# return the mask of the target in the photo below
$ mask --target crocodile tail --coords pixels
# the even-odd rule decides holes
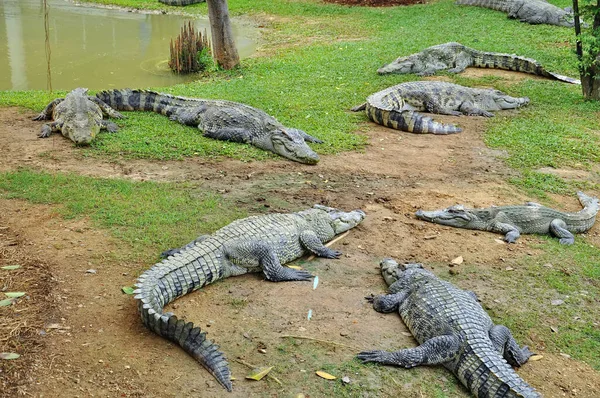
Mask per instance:
[[[492,9],[505,12],[508,12],[512,3],[511,1],[503,0],[457,0],[454,4],[463,5],[468,5],[475,6]]]
[[[367,104],[366,111],[369,118],[376,123],[390,128],[415,133],[450,134],[462,132],[462,129],[454,125],[444,124],[435,121],[431,118],[414,111],[406,110],[402,111],[386,110]]]
[[[455,372],[457,376],[461,381],[471,392],[476,397],[533,398],[540,398],[540,395],[535,389],[525,382],[499,354],[490,347],[481,346],[473,348],[472,344],[468,344],[463,349],[455,365]]]
[[[183,97],[179,97],[147,90],[116,89],[98,92],[96,96],[114,109],[128,111],[151,111],[169,116],[177,111],[181,106],[188,105],[192,102],[200,102]]]
[[[473,54],[473,66],[483,68],[490,68],[507,70],[521,72],[545,77],[573,84],[581,84],[579,80],[551,72],[547,71],[540,63],[533,59],[509,54],[475,51]]]
[[[586,211],[593,212],[594,214],[598,212],[599,208],[599,199],[595,197],[589,196],[584,193],[580,191],[577,194],[580,202]]]
[[[213,375],[221,385],[232,392],[231,374],[228,363],[223,353],[219,351],[219,346],[207,339],[205,332],[191,322],[187,322],[170,313],[163,313],[163,307],[174,299],[208,284],[219,277],[212,278],[212,275],[203,275],[209,269],[193,269],[191,273],[188,267],[193,267],[193,263],[184,262],[184,255],[178,253],[157,264],[140,276],[136,283],[135,297],[138,301],[138,307],[143,324],[157,334],[179,345]],[[194,263],[201,262],[197,259]]]

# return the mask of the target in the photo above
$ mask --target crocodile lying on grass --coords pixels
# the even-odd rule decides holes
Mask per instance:
[[[321,257],[338,258],[341,253],[322,245],[335,236],[356,226],[364,219],[365,213],[360,210],[345,212],[316,204],[312,209],[289,214],[276,214],[250,217],[236,221],[208,236],[203,236],[192,243],[172,252],[169,257],[142,274],[137,280],[135,293],[143,323],[154,332],[178,344],[202,365],[228,390],[232,390],[229,366],[218,346],[206,339],[205,333],[191,323],[178,318],[170,313],[163,313],[163,307],[177,298],[221,279],[251,272],[262,272],[269,281],[307,281],[313,276],[306,271],[281,266],[298,258],[307,252],[311,252]]]
[[[527,234],[549,234],[560,239],[560,243],[569,245],[574,243],[574,233],[582,233],[592,228],[599,209],[599,202],[598,198],[588,196],[581,192],[577,193],[580,202],[584,208],[576,213],[568,213],[554,210],[533,202],[528,202],[524,205],[502,206],[479,209],[468,209],[461,205],[456,205],[439,211],[427,211],[419,210],[415,213],[417,218],[438,224],[462,228],[496,232],[505,234],[504,241],[514,243],[522,233]]]
[[[574,84],[580,84],[579,80],[547,71],[544,67],[535,60],[515,55],[501,53],[480,51],[455,42],[450,42],[426,48],[418,53],[398,58],[394,61],[377,70],[379,74],[387,74],[391,73],[404,74],[413,73],[420,76],[433,76],[436,72],[444,70],[450,73],[461,73],[468,67],[491,68],[521,72],[550,78]]]
[[[429,118],[414,111],[427,111],[433,113],[458,116],[463,114],[467,115],[494,116],[488,111],[518,108],[529,103],[529,97],[517,98],[509,96],[497,90],[470,88],[451,83],[435,81],[413,81],[399,84],[373,94],[367,98],[367,102],[351,109],[354,111],[366,110],[367,116],[374,122],[390,128],[416,133],[448,134],[457,133],[462,131],[459,127],[436,122]]]
[[[442,365],[452,372],[477,398],[532,398],[540,396],[534,389],[518,376],[511,366],[519,367],[525,363],[532,354],[527,347],[520,348],[507,327],[495,324],[478,302],[473,292],[464,291],[424,270],[421,264],[398,265],[393,259],[384,259],[381,264],[382,274],[389,287],[390,294],[373,297],[373,306],[376,311],[386,313],[398,311],[402,319],[420,345],[415,348],[404,349],[394,352],[376,350],[360,352],[357,357],[364,361],[411,368],[420,365]]]
[[[183,97],[143,90],[122,89],[97,92],[97,97],[118,110],[139,111],[153,111],[167,116],[171,119],[185,125],[196,127],[203,131],[204,136],[220,140],[247,143],[298,162],[310,164],[315,164],[319,161],[319,157],[305,142],[322,143],[322,141],[298,129],[286,127],[271,116],[261,110],[244,104],[222,100],[213,100]]]
[[[41,113],[32,120],[55,120],[51,123],[47,123],[42,126],[41,132],[38,136],[41,138],[46,138],[50,136],[52,132],[61,132],[63,136],[70,138],[76,145],[88,145],[94,139],[101,129],[105,129],[110,132],[115,132],[119,129],[117,125],[109,121],[103,120],[103,114],[115,118],[123,118],[123,115],[113,109],[103,101],[95,97],[87,95],[88,88],[76,88],[70,92],[63,98],[56,99],[49,103]]]
[[[574,27],[574,16],[571,8],[562,9],[544,0],[457,0],[455,4],[476,6],[501,11],[507,13],[509,18],[513,18],[518,19],[522,22],[533,24],[546,24],[570,27]]]
[[[183,6],[200,3],[204,2],[206,0],[157,0],[160,2],[167,5],[176,6]]]

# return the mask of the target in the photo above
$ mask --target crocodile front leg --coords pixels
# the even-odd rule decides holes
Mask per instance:
[[[368,351],[364,351],[358,354],[356,357],[364,362],[375,362],[388,365],[400,366],[406,368],[411,368],[420,365],[439,365],[450,361],[458,355],[460,344],[460,340],[457,336],[451,335],[443,335],[431,338],[419,346],[414,348],[404,349],[394,352],[390,352],[378,350]]]
[[[374,310],[381,313],[389,313],[397,311],[399,309],[399,305],[405,300],[408,295],[408,291],[404,290],[393,294],[381,295],[376,296],[372,298],[368,299],[373,305]]]
[[[335,250],[330,249],[323,244],[314,231],[302,231],[299,236],[300,241],[305,248],[316,255],[320,257],[329,258],[338,258],[341,256],[342,252]]]
[[[527,345],[521,348],[515,340],[507,327],[502,325],[494,325],[489,332],[489,336],[495,348],[507,361],[511,366],[520,367],[534,354],[528,349]]]
[[[495,222],[492,226],[490,230],[496,232],[505,234],[504,240],[509,243],[515,243],[520,236],[520,231],[514,226],[510,224],[499,222]]]
[[[266,242],[259,240],[253,240],[249,241],[239,241],[229,245],[224,250],[225,255],[228,260],[235,265],[241,266],[254,267],[259,266],[268,280],[276,282],[283,281],[309,281],[313,276],[309,272],[302,270],[297,270],[282,266],[273,248]]]
[[[287,130],[291,130],[299,134],[306,142],[319,143],[319,144],[324,142],[323,141],[317,138],[312,136],[301,130],[293,128],[286,128]]]
[[[559,242],[564,245],[572,245],[574,242],[574,235],[566,229],[566,223],[561,219],[554,219],[550,224],[550,233],[560,239]]]
[[[464,114],[470,116],[475,116],[494,117],[494,114],[479,108],[475,106],[470,102],[465,102],[460,105],[459,111]]]
[[[42,126],[41,131],[38,135],[39,138],[47,138],[54,132],[60,132],[62,127],[63,123],[62,121],[56,121],[51,123],[47,123]]]
[[[54,109],[54,108],[64,100],[64,98],[59,98],[54,100],[47,105],[42,112],[32,119],[32,120],[36,121],[43,120],[51,120]]]
[[[119,127],[114,123],[109,121],[103,120],[99,123],[101,124],[101,129],[105,129],[106,130],[110,133],[114,133],[118,131]]]

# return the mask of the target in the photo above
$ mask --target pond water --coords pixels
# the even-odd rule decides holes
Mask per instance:
[[[183,16],[175,15],[147,14],[110,9],[79,6],[63,0],[47,0],[49,19],[49,43],[51,51],[51,81],[53,89],[70,90],[76,87],[86,87],[92,89],[103,89],[133,87],[166,86],[193,80],[196,76],[174,74],[168,69],[169,47],[170,40],[178,35],[183,24],[192,19]],[[42,0],[0,0],[0,90],[17,90],[46,89],[48,76],[45,48],[44,12]],[[248,56],[255,50],[255,42],[251,39],[258,36],[255,28],[240,26],[233,20],[233,30],[240,57]],[[193,19],[196,30],[210,32],[209,20],[205,19]]]

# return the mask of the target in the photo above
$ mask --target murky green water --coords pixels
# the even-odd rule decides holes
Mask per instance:
[[[194,80],[193,76],[179,76],[168,70],[169,42],[178,35],[182,26],[190,19],[182,16],[146,14],[80,6],[63,0],[48,0],[51,59],[51,76],[52,88],[68,90],[78,87],[86,87],[92,89],[102,89],[132,87],[164,86]],[[0,0],[0,90],[47,89],[47,67],[45,50],[44,12],[41,0]],[[234,19],[233,31],[241,58],[254,52],[255,44],[251,38],[257,35],[256,31],[249,27],[236,26]],[[195,20],[194,24],[197,29],[210,31],[208,19]]]

